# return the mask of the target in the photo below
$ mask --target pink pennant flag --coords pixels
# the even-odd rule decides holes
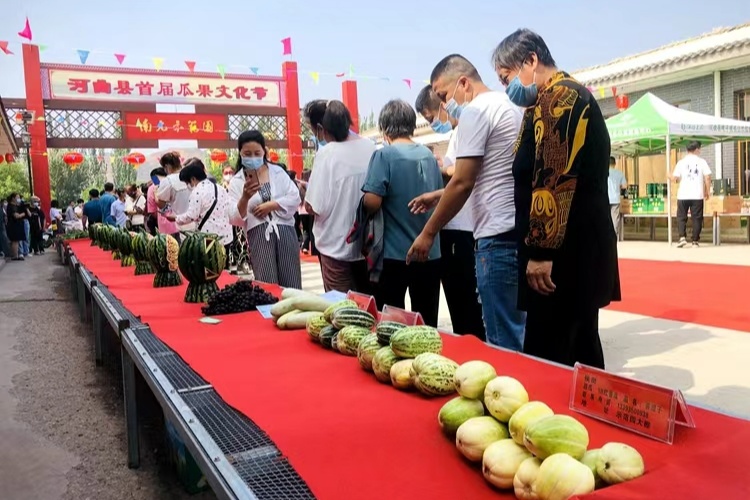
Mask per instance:
[[[411,79],[403,79],[403,81],[408,87],[410,90],[412,87],[412,83]]]
[[[126,56],[123,54],[114,54],[115,57],[119,64],[122,65]]]
[[[337,78],[341,78],[345,76],[345,73],[338,73],[335,75]]]
[[[0,51],[7,55],[13,55],[13,52],[8,49],[8,46],[9,42],[7,41],[0,41]]]
[[[26,17],[24,29],[17,34],[21,37],[25,38],[30,41],[32,41],[32,33],[28,17]]]
[[[282,38],[281,42],[283,46],[283,54],[281,55],[292,55],[292,41],[290,37],[288,37],[283,39]]]
[[[185,63],[188,69],[191,73],[195,71],[196,62],[194,61],[185,61]]]

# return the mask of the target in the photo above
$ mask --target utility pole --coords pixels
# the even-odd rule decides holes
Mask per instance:
[[[31,141],[30,135],[28,130],[33,121],[33,115],[27,111],[23,111],[20,118],[21,118],[24,128],[21,134],[22,143],[26,151],[26,160],[28,172],[29,186],[29,190],[30,196],[34,196],[33,182],[32,167],[30,151]]]

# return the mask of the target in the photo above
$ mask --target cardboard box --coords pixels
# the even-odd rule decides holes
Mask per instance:
[[[632,201],[629,199],[622,199],[620,205],[620,213],[623,214],[631,214],[632,212]]]
[[[711,215],[715,212],[720,213],[740,213],[742,209],[742,198],[738,196],[711,196],[706,202],[704,206],[704,213],[707,215]]]

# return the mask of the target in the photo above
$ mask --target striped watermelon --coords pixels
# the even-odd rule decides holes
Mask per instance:
[[[123,228],[117,232],[116,239],[117,237],[117,245],[121,255],[121,266],[124,267],[135,266],[135,260],[132,254],[132,239],[135,234],[130,232]]]
[[[148,242],[152,239],[152,236],[143,231],[136,234],[131,243],[133,256],[135,260],[135,275],[155,274],[155,271],[151,263],[148,258],[147,249]]]
[[[329,306],[324,312],[324,317],[326,321],[330,323],[332,319],[333,314],[339,309],[344,308],[358,308],[357,303],[352,300],[345,299],[337,302]]]
[[[326,326],[321,329],[318,337],[320,342],[322,346],[328,349],[332,349],[332,340],[334,336],[339,330],[332,326]]]
[[[318,317],[313,317],[309,318],[306,324],[306,330],[311,339],[316,342],[320,342],[319,336],[323,328],[330,326],[323,316]]]
[[[391,368],[400,358],[394,354],[390,347],[383,347],[375,353],[372,359],[372,368],[377,380],[383,383],[391,384],[390,372]]]
[[[426,367],[420,370],[414,370],[416,375],[414,379],[414,384],[417,389],[424,394],[430,396],[442,396],[452,394],[456,391],[454,379],[458,364],[449,359],[445,358],[440,360],[433,359],[427,363]]]
[[[373,371],[372,362],[375,353],[382,348],[378,341],[377,336],[371,335],[363,338],[360,342],[357,349],[357,356],[361,367],[367,371]]]
[[[373,335],[369,329],[357,326],[350,326],[345,327],[340,330],[337,339],[338,350],[343,354],[350,356],[357,356],[357,351],[360,341],[364,338],[370,335]]]
[[[109,226],[102,224],[98,224],[96,229],[97,239],[100,248],[105,251],[110,251],[111,249],[108,239]]]
[[[337,328],[340,329],[346,326],[357,326],[370,329],[374,326],[375,322],[373,315],[366,311],[357,308],[349,307],[344,307],[346,308],[337,309],[333,314],[331,323]]]
[[[179,244],[171,235],[160,234],[149,241],[147,248],[147,254],[152,265],[156,272],[154,277],[153,286],[157,288],[164,287],[179,286],[182,282],[181,276],[178,272],[178,260]]]
[[[427,326],[412,326],[401,329],[390,337],[390,346],[395,354],[400,357],[407,358],[414,358],[419,355],[425,353],[430,352],[439,354],[442,350],[442,339],[437,329]]]
[[[404,328],[408,325],[398,322],[394,321],[381,321],[376,327],[375,332],[379,341],[381,345],[386,346],[390,346],[390,339],[392,335],[403,328]]]
[[[98,237],[97,232],[98,226],[101,224],[97,223],[93,223],[88,225],[88,231],[89,237],[91,241],[91,246],[98,246]]]
[[[217,235],[198,232],[194,232],[187,235],[179,249],[178,265],[182,275],[189,281],[184,300],[189,303],[207,302],[208,298],[218,291],[216,281],[224,269],[226,262],[226,251]]]

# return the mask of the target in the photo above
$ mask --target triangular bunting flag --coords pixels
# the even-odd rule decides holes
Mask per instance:
[[[17,34],[21,37],[25,38],[30,41],[32,41],[32,33],[28,17],[26,17],[24,29]]]
[[[614,85],[611,89],[613,97],[616,97],[617,95],[617,87],[615,86]]]
[[[90,51],[86,50],[80,50],[80,48],[77,52],[80,59],[81,63],[85,65],[90,53]]]
[[[119,64],[122,65],[126,56],[123,54],[114,54],[115,57]]]
[[[319,84],[319,80],[320,76],[319,72],[310,72],[310,76],[315,84]]]
[[[154,67],[157,72],[161,70],[163,66],[164,59],[159,57],[153,57],[152,60]]]
[[[194,61],[185,61],[185,63],[188,69],[191,73],[195,71],[196,62]]]
[[[407,85],[410,90],[412,86],[412,82],[411,79],[403,79],[402,81]]]
[[[250,71],[255,75],[258,75],[259,71],[259,68],[257,67],[250,67]]]
[[[349,67],[348,75],[350,78],[354,76],[354,70],[353,65],[350,64]]]
[[[217,70],[222,79],[225,77],[225,71],[226,73],[225,65],[221,64],[218,64],[217,66]]]
[[[337,78],[341,78],[345,76],[345,73],[338,73],[335,75]]]
[[[13,52],[8,49],[8,41],[0,41],[0,51],[7,55],[13,55]]]
[[[602,87],[599,87],[599,93],[601,98],[604,98],[606,94],[605,91],[606,90]]]
[[[288,37],[283,39],[282,38],[281,42],[283,46],[283,54],[281,55],[292,55],[292,42],[290,37]]]
[[[42,52],[48,49],[48,46],[44,44],[39,44],[38,47],[40,52]]]

